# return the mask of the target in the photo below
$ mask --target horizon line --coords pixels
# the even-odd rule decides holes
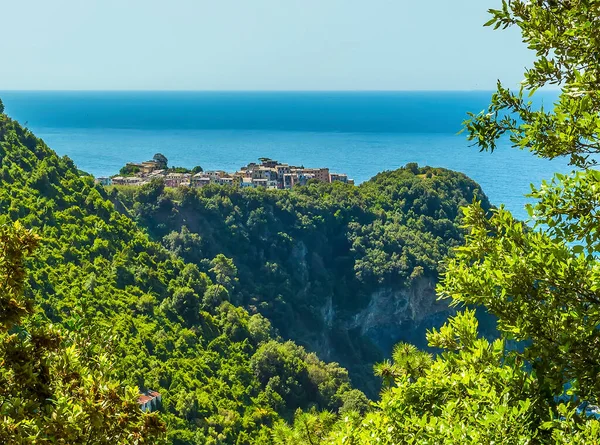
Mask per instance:
[[[415,92],[419,93],[428,92],[492,92],[496,90],[492,89],[265,89],[261,90],[257,89],[168,89],[0,89],[1,93],[10,92],[143,92],[196,93],[402,93]]]

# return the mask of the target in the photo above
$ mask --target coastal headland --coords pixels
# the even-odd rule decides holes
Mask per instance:
[[[199,188],[210,184],[229,185],[236,185],[242,187],[276,189],[289,189],[299,185],[305,185],[311,180],[329,183],[338,181],[353,184],[355,180],[348,178],[347,174],[331,172],[328,167],[312,168],[301,166],[294,166],[264,157],[259,159],[259,163],[252,162],[232,173],[221,170],[205,171],[199,166],[189,169],[179,167],[169,168],[167,158],[158,152],[152,160],[136,163],[128,163],[121,170],[118,175],[96,178],[96,182],[106,186],[113,185],[121,185],[140,186],[158,178],[163,178],[166,187],[178,187],[185,186]]]

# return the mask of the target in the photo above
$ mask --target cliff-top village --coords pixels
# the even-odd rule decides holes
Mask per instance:
[[[184,172],[176,171],[186,169],[167,169],[167,160],[163,155],[157,154],[152,160],[139,163],[129,163],[121,171],[121,175],[110,177],[96,177],[96,182],[105,185],[124,185],[139,186],[147,183],[156,178],[163,178],[166,187],[186,186],[191,187],[202,187],[209,184],[232,185],[255,188],[261,187],[269,189],[289,189],[298,185],[304,185],[311,179],[327,183],[339,181],[354,184],[353,180],[348,178],[346,174],[331,173],[328,168],[309,168],[292,166],[267,158],[259,158],[260,164],[252,163],[231,174],[222,170],[202,171],[196,172],[190,171]]]

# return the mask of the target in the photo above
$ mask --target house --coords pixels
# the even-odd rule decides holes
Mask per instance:
[[[241,185],[242,182],[244,177],[246,176],[243,175],[239,173],[241,172],[235,172],[232,176],[232,185]]]
[[[242,167],[241,169],[233,174],[234,177],[247,178],[251,178],[252,176],[252,172],[245,167]]]
[[[191,175],[188,173],[168,173],[165,177],[165,186],[170,187],[174,187],[185,186],[190,185],[190,181]]]
[[[270,159],[271,158],[262,158],[258,159],[261,161],[261,166],[268,168],[272,168],[277,166],[279,163],[278,161]]]
[[[284,174],[286,174],[290,173],[290,166],[287,164],[279,164],[274,167],[276,170],[278,178],[283,178]]]
[[[115,185],[129,185],[138,186],[143,184],[147,182],[143,179],[139,177],[128,177],[116,176],[112,178],[112,184]]]
[[[146,182],[143,178],[137,177],[126,177],[125,180],[126,185],[140,186],[141,185],[145,184]]]
[[[98,177],[95,179],[95,183],[98,184],[105,186],[109,186],[112,185],[112,179],[109,177]]]
[[[268,180],[266,179],[258,178],[260,179],[252,179],[252,183],[253,183],[255,187],[261,187],[266,188],[268,184]]]
[[[140,394],[137,401],[140,407],[143,412],[150,412],[158,409],[162,401],[161,394],[157,392],[149,389],[146,393]]]
[[[295,173],[307,175],[312,175],[312,178],[316,179],[322,182],[330,182],[330,177],[329,168],[299,168],[291,170],[292,173],[296,172]]]
[[[232,185],[233,183],[233,177],[229,176],[226,176],[219,178],[217,181],[218,184],[223,185]]]
[[[166,170],[162,169],[157,169],[159,170],[154,170],[150,173],[149,174],[150,177],[155,177],[162,176],[166,175]]]
[[[253,170],[252,169],[251,175],[252,179],[270,179],[271,173],[270,169],[268,169],[261,167],[259,167]]]
[[[226,176],[227,176],[227,172],[220,170],[215,170],[213,171],[207,171],[203,172],[205,176],[208,176],[211,180],[211,182],[218,182],[219,178]]]
[[[146,175],[160,168],[160,164],[156,161],[152,160],[150,161],[146,161],[139,164],[138,165],[142,174]]]
[[[331,183],[338,181],[346,183],[348,182],[348,178],[346,174],[342,174],[332,173],[330,175],[330,182],[333,182]]]
[[[194,187],[203,187],[211,183],[211,178],[207,176],[203,173],[197,173],[196,175],[192,176],[191,181],[191,186]]]
[[[306,185],[310,179],[316,179],[315,175],[311,173],[299,173],[298,176],[298,185]]]
[[[293,186],[297,184],[298,180],[297,174],[288,173],[283,175],[283,188],[285,189],[289,189],[293,187]]]
[[[252,179],[244,177],[243,179],[242,177],[242,182],[240,183],[240,187],[245,188],[249,187],[251,188],[255,187],[255,184],[254,184]]]

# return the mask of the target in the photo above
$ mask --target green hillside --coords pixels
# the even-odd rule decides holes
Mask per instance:
[[[353,381],[373,397],[377,396],[380,381],[372,375],[372,365],[389,355],[394,344],[402,339],[425,347],[425,330],[441,324],[450,312],[447,305],[436,302],[434,288],[438,278],[438,263],[463,241],[460,207],[478,198],[489,209],[489,202],[477,184],[461,173],[410,164],[403,168],[382,173],[358,187],[349,184],[316,182],[289,190],[244,189],[230,186],[209,186],[199,189],[165,188],[160,179],[141,187],[119,187],[111,192],[115,203],[131,215],[168,249],[213,277],[210,260],[221,252],[231,258],[238,271],[238,284],[231,294],[232,301],[268,318],[283,337],[290,338],[327,359],[339,362],[350,370]],[[389,304],[378,303],[383,294]]]
[[[176,444],[262,444],[271,441],[270,428],[279,418],[290,418],[296,409],[313,407],[335,411],[344,407],[345,400],[365,397],[350,388],[347,372],[335,364],[327,364],[290,342],[282,343],[273,338],[270,323],[260,315],[252,315],[228,301],[236,293],[235,272],[226,257],[218,256],[210,263],[215,281],[193,264],[187,264],[154,241],[128,217],[116,211],[103,189],[94,185],[92,177],[80,175],[71,160],[59,157],[29,131],[5,115],[0,115],[0,227],[18,221],[41,238],[40,244],[26,264],[25,296],[34,300],[48,321],[84,337],[110,355],[114,363],[113,377],[126,384],[136,385],[143,391],[150,389],[162,393],[161,419],[166,422],[169,442]]]

